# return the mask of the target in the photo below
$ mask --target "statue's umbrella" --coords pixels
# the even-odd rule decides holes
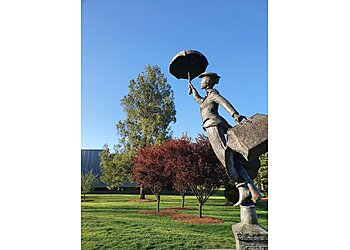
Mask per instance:
[[[169,69],[170,73],[176,77],[178,79],[187,79],[191,84],[191,80],[193,79],[202,73],[205,72],[206,68],[208,65],[208,61],[206,57],[204,55],[197,51],[193,50],[184,50],[175,55],[170,63]]]

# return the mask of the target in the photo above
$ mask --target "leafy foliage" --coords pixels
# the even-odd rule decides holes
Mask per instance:
[[[202,207],[211,195],[213,195],[226,179],[226,173],[223,166],[219,162],[213,151],[207,138],[203,135],[199,135],[193,143],[190,138],[186,136],[176,140],[170,140],[160,145],[151,145],[139,150],[137,155],[134,160],[134,167],[133,172],[135,181],[144,187],[149,187],[156,196],[158,203],[158,210],[159,212],[160,193],[164,187],[173,186],[176,190],[180,191],[184,204],[184,197],[187,189],[191,188],[198,200],[199,206],[200,217],[202,217]]]
[[[190,175],[188,176],[189,180],[189,184],[193,192],[194,192],[199,203],[199,207],[200,217],[202,217],[202,207],[209,197],[214,194],[225,181],[227,179],[226,174],[224,168],[217,158],[207,138],[203,135],[199,135],[196,139],[193,145],[194,151],[193,168]]]
[[[131,179],[131,167],[132,155],[127,152],[123,152],[121,149],[115,148],[115,153],[111,153],[108,145],[104,145],[104,149],[100,154],[100,160],[101,170],[102,174],[100,180],[106,184],[108,189],[117,189],[121,187],[122,182]]]
[[[180,139],[174,140],[170,140],[162,145],[163,153],[166,162],[166,166],[165,170],[170,177],[171,175],[171,184],[175,190],[179,192],[182,198],[182,207],[184,207],[184,202],[187,191],[190,187],[189,183],[190,179],[189,176],[192,170],[194,152],[193,154],[193,146],[191,143],[191,138],[183,135]]]
[[[88,171],[90,172],[86,172],[82,171],[81,176],[81,194],[83,194],[83,200],[85,201],[86,194],[92,192],[95,188],[97,182],[97,178],[92,172],[92,170]]]
[[[116,127],[118,132],[121,137],[121,144],[129,151],[136,153],[139,148],[143,148],[149,144],[160,144],[171,137],[171,133],[169,125],[172,122],[176,122],[175,114],[176,115],[173,92],[165,77],[158,66],[153,66],[147,65],[141,74],[139,74],[136,80],[132,79],[129,84],[129,93],[121,99],[121,104],[126,115],[126,119],[123,121],[119,121]]]
[[[125,120],[118,122],[116,126],[120,139],[118,147],[120,149],[114,155],[110,153],[105,152],[107,161],[104,163],[105,168],[103,180],[111,188],[116,188],[121,181],[128,181],[132,180],[133,159],[137,153],[139,148],[143,148],[150,144],[160,144],[171,137],[170,122],[176,122],[175,114],[176,115],[173,92],[165,77],[158,66],[147,65],[141,73],[137,76],[136,80],[132,79],[129,84],[129,92],[121,99],[121,104],[126,115]],[[140,198],[144,198],[143,186],[140,186]]]
[[[165,160],[161,146],[157,145],[148,145],[147,147],[139,149],[137,154],[133,161],[134,165],[133,171],[134,179],[137,183],[143,187],[149,187],[153,193],[156,197],[158,204],[157,210],[159,211],[160,198],[160,194],[163,188],[169,185],[170,177],[165,170]]]
[[[134,180],[142,186],[150,188],[157,198],[159,212],[160,193],[164,187],[172,186],[180,192],[183,200],[182,204],[184,207],[184,197],[188,188],[192,189],[199,203],[199,207],[200,217],[202,217],[202,207],[212,194],[213,195],[227,179],[227,176],[224,167],[221,165],[209,143],[208,138],[203,135],[199,135],[193,143],[189,137],[185,136],[179,139],[171,139],[160,145],[150,145],[138,151],[137,156],[133,159],[134,166],[133,170]]]
[[[254,180],[255,183],[260,190],[263,196],[266,197],[268,196],[268,153],[265,153],[259,157],[261,166],[258,172],[258,174],[256,178]]]

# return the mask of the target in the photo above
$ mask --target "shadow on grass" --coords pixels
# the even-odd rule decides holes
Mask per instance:
[[[141,211],[156,211],[156,208],[150,207],[142,207],[138,208],[130,207],[118,207],[112,208],[110,207],[106,208],[102,208],[88,207],[90,208],[86,208],[82,209],[82,212],[97,213],[117,212],[130,213],[137,213]],[[160,212],[166,209],[168,208],[163,208],[165,209],[161,209]]]
[[[140,209],[134,208],[125,208],[118,207],[114,208],[86,208],[82,209],[82,212],[97,213],[115,212],[121,212],[132,213],[140,211]],[[146,208],[145,210],[147,210]]]

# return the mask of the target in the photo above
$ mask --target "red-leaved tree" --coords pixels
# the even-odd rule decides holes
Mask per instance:
[[[207,138],[203,135],[199,135],[193,143],[190,138],[186,136],[176,140],[171,140],[162,145],[164,155],[166,164],[166,171],[171,178],[173,186],[182,195],[182,207],[184,207],[184,202],[186,190],[190,188],[195,194],[199,204],[199,214],[202,219],[202,207],[211,195],[213,195],[224,182],[227,176],[223,166],[221,165],[214,152]]]
[[[166,165],[165,172],[168,173],[168,176],[171,176],[171,183],[174,189],[180,193],[182,200],[182,207],[184,207],[185,197],[187,191],[190,187],[189,182],[191,179],[189,175],[192,171],[193,167],[193,157],[194,155],[193,150],[193,146],[191,142],[191,138],[187,136],[184,136],[179,139],[174,140],[170,140],[166,142],[162,145],[163,153],[166,160]]]
[[[169,185],[170,177],[165,171],[165,156],[164,158],[162,147],[158,145],[149,145],[143,149],[139,149],[137,154],[133,161],[134,167],[132,171],[134,179],[140,186],[145,187],[149,187],[153,193],[156,197],[157,201],[157,211],[161,210],[160,209],[160,196],[162,189]]]
[[[176,140],[170,140],[160,145],[151,145],[139,150],[133,162],[134,166],[133,170],[134,180],[140,185],[150,188],[156,197],[158,203],[157,210],[159,212],[160,204],[160,194],[163,189],[171,185],[182,195],[182,207],[184,207],[184,202],[186,190],[191,188],[195,195],[198,201],[200,218],[202,218],[202,208],[205,203],[220,187],[224,182],[227,177],[224,168],[215,155],[207,138],[203,135],[199,135],[193,143],[190,138],[186,136]]]
[[[200,218],[202,218],[202,208],[208,198],[216,192],[224,182],[226,178],[226,173],[223,165],[219,161],[216,156],[207,138],[203,135],[199,135],[193,144],[193,162],[191,171],[186,178],[190,179],[189,180],[189,185],[195,194],[199,204],[199,208]]]

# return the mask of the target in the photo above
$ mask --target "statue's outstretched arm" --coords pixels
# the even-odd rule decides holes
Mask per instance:
[[[228,101],[217,92],[219,91],[214,90],[212,93],[212,100],[220,105],[232,116],[235,114],[239,114],[238,113],[235,109],[230,103],[229,101]]]
[[[204,98],[198,94],[198,93],[194,86],[190,83],[189,82],[188,87],[191,91],[190,94],[191,92],[196,102],[200,104],[203,102]]]
[[[245,118],[246,120],[246,117],[239,114],[237,110],[232,106],[230,102],[225,99],[225,98],[221,96],[217,90],[214,90],[212,94],[212,100],[222,106],[234,119],[237,124],[243,120]]]

